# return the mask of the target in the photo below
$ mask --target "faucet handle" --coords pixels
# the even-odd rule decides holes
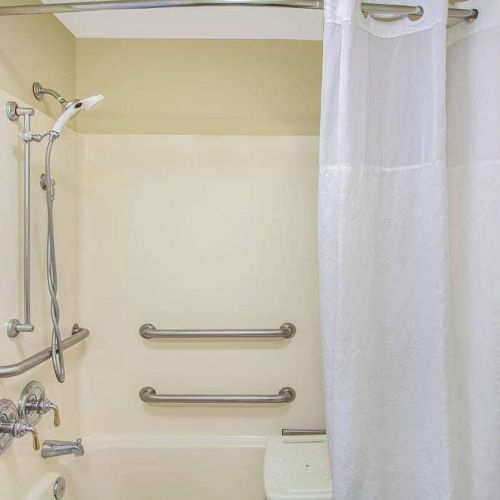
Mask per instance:
[[[53,405],[54,417],[53,421],[53,425],[56,427],[59,427],[61,423],[60,416],[60,412],[57,406],[55,405]]]
[[[28,410],[34,411],[40,416],[44,415],[51,410],[54,412],[53,420],[53,424],[55,427],[59,427],[61,422],[60,417],[60,412],[58,406],[53,403],[48,399],[44,399],[36,402],[28,402],[26,406]]]
[[[44,414],[51,410],[54,410],[54,426],[58,427],[60,424],[60,413],[58,407],[48,399],[45,396],[45,391],[42,385],[39,382],[33,381],[26,386],[21,395],[18,408],[19,417],[27,423],[31,425],[36,425]]]
[[[31,433],[33,438],[33,448],[35,451],[40,449],[40,443],[37,430],[33,425],[27,424],[19,419],[17,415],[17,409],[13,402],[8,400],[0,400],[0,453],[9,447],[12,442],[13,438],[23,437],[27,432]]]
[[[36,451],[40,450],[40,442],[38,433],[35,427],[18,421],[15,425],[16,430],[15,431],[14,437],[22,437],[28,432],[32,434],[32,440],[33,450]]]
[[[32,434],[32,444],[34,452],[40,450],[40,442],[38,433],[35,427],[21,422],[16,422],[13,427],[13,437],[22,437],[28,432]]]
[[[33,445],[33,449],[36,451],[40,450],[41,445],[40,444],[39,436],[37,431],[35,430],[36,431],[32,432]]]

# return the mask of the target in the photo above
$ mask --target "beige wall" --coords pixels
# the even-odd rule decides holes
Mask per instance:
[[[79,39],[77,54],[77,89],[79,96],[102,93],[106,96],[105,104],[91,113],[81,114],[78,119],[78,130],[87,133],[148,134],[218,134],[241,135],[313,135],[318,133],[321,78],[321,43],[313,41],[270,40],[147,40]]]
[[[14,317],[22,318],[23,302],[22,243],[22,148],[19,136],[21,121],[13,123],[8,120],[3,111],[8,100],[15,100],[21,105],[36,106],[37,112],[33,120],[33,129],[39,131],[48,129],[53,120],[40,111],[57,112],[59,107],[54,101],[48,106],[35,100],[31,91],[33,80],[52,85],[70,97],[75,92],[75,78],[76,42],[72,35],[52,16],[0,17],[0,170],[0,232],[3,244],[0,253],[0,326]],[[54,148],[54,175],[57,180],[56,223],[58,243],[59,289],[61,300],[63,333],[67,336],[73,322],[80,321],[77,306],[78,287],[77,230],[78,208],[75,202],[77,182],[77,135],[68,130]],[[8,339],[4,328],[0,328],[0,364],[4,365],[17,362],[49,346],[50,342],[50,316],[45,271],[46,210],[38,180],[43,168],[44,145],[35,144],[32,150],[32,318],[36,329],[35,333],[21,334],[15,339]],[[63,385],[56,382],[50,362],[23,375],[10,379],[0,379],[0,397],[16,401],[26,383],[35,378],[45,385],[49,397],[61,407],[62,425],[58,430],[52,427],[51,416],[46,416],[38,426],[41,439],[74,439],[79,432],[79,361],[85,348],[77,347],[67,353],[67,382]],[[8,451],[0,457],[0,482],[2,486],[1,496],[7,500],[17,500],[23,497],[26,491],[46,473],[48,463],[42,460],[39,454],[32,451],[30,437],[16,439]],[[2,5],[14,3],[9,0],[1,0]]]
[[[318,42],[279,41],[133,40],[74,40],[53,17],[0,19],[0,110],[9,98],[34,104],[30,85],[35,78],[69,96],[102,93],[107,97],[102,107],[78,118],[79,135],[66,130],[54,149],[54,172],[57,180],[56,221],[62,314],[65,334],[75,320],[92,330],[87,344],[68,352],[68,383],[56,384],[50,364],[13,380],[0,380],[0,396],[16,399],[24,384],[34,377],[47,385],[49,395],[62,406],[63,427],[53,430],[47,416],[39,426],[43,439],[71,439],[99,434],[139,434],[264,436],[277,434],[282,427],[322,427],[323,420],[316,270],[316,191],[321,49]],[[0,135],[4,146],[0,151],[0,231],[9,242],[0,253],[0,323],[22,313],[21,162],[17,125],[0,118]],[[50,333],[45,275],[45,208],[38,184],[44,147],[33,145],[33,314],[38,332],[13,340],[3,337],[0,362],[5,365],[48,346]],[[276,327],[287,320],[297,324],[297,336],[289,342],[147,342],[138,335],[139,324],[148,321],[167,328]],[[140,402],[137,391],[145,384],[166,392],[273,393],[286,384],[297,389],[297,400],[290,406],[220,407],[154,407]],[[27,489],[49,469],[55,471],[58,462],[42,462],[26,438],[18,441],[0,461],[0,478],[5,499],[19,499],[24,493],[14,489],[21,476],[31,478],[22,487]],[[37,111],[33,130],[47,130],[52,120]],[[48,108],[51,114],[59,110],[51,100]]]
[[[83,365],[83,434],[120,433],[234,435],[277,435],[283,427],[321,427],[323,423],[316,264],[316,209],[317,137],[84,135],[85,161],[80,168],[81,313],[94,331]],[[292,405],[258,406],[167,407],[147,405],[138,400],[139,389],[149,384],[166,393],[271,393],[288,384],[297,390],[297,399]],[[144,341],[138,334],[139,325],[149,321],[161,328],[273,328],[287,321],[295,323],[299,332],[291,341]]]
[[[36,100],[32,93],[32,84],[36,79],[48,87],[52,86],[68,98],[74,98],[75,92],[76,38],[53,16],[10,16],[0,18],[0,88],[40,110],[53,116],[60,111],[59,105],[53,99]],[[22,1],[0,0],[0,5],[10,5],[18,3],[27,3]]]
[[[44,146],[37,144],[32,147],[32,319],[35,325],[35,332],[21,334],[15,339],[8,339],[3,324],[14,317],[22,318],[23,311],[22,232],[22,147],[19,139],[20,123],[12,123],[5,117],[0,118],[0,134],[2,146],[0,150],[0,233],[2,237],[2,248],[0,252],[0,356],[0,365],[6,365],[18,362],[50,345],[50,317],[45,265],[46,225],[45,195],[40,189],[38,180],[43,169]],[[78,261],[78,211],[76,191],[78,184],[76,134],[67,130],[54,147],[53,175],[57,182],[55,208],[61,320],[63,335],[68,335],[74,322],[86,323],[78,314],[77,299],[79,288]],[[55,379],[50,361],[20,376],[0,380],[0,398],[8,398],[16,402],[24,386],[31,380],[35,379],[43,383],[49,396],[61,409],[62,425],[59,429],[52,428],[52,416],[48,415],[43,418],[38,427],[41,439],[75,439],[78,435],[80,426],[79,415],[80,373],[81,359],[85,346],[78,346],[66,352],[67,382],[61,386]],[[24,497],[25,492],[44,475],[48,464],[41,459],[39,452],[32,451],[30,436],[16,440],[0,459],[1,498],[7,500],[17,500]],[[38,112],[33,119],[33,129],[46,130],[52,120]],[[0,90],[0,109],[4,109],[5,103],[14,98],[23,104],[19,98]]]

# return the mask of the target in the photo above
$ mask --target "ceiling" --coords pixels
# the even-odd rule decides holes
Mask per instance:
[[[213,39],[283,39],[318,40],[322,39],[323,23],[323,12],[319,10],[270,7],[231,7],[183,7],[136,10],[104,11],[61,14],[56,15],[66,27],[78,38],[168,38]],[[68,0],[43,0],[45,4],[63,2]]]

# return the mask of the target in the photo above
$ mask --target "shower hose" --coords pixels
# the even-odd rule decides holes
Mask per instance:
[[[53,208],[55,193],[55,183],[51,177],[51,155],[54,142],[60,135],[56,133],[50,133],[47,146],[45,158],[45,180],[44,178],[47,206],[47,280],[51,303],[50,306],[52,325],[51,357],[54,370],[57,379],[61,384],[65,379],[65,371],[60,326],[59,327],[60,309],[57,297],[57,269],[55,247]]]

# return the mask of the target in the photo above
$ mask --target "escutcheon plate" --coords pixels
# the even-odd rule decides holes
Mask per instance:
[[[5,399],[0,399],[0,422],[15,422],[18,416],[17,413],[17,409],[15,405],[11,400]],[[0,433],[0,454],[4,453],[8,449],[12,443],[13,439],[12,435],[8,433]]]
[[[18,410],[19,417],[27,424],[34,426],[38,423],[42,416],[35,408],[28,409],[26,404],[30,403],[35,404],[41,401],[45,400],[45,391],[42,385],[36,381],[31,381],[23,390],[19,401]]]

